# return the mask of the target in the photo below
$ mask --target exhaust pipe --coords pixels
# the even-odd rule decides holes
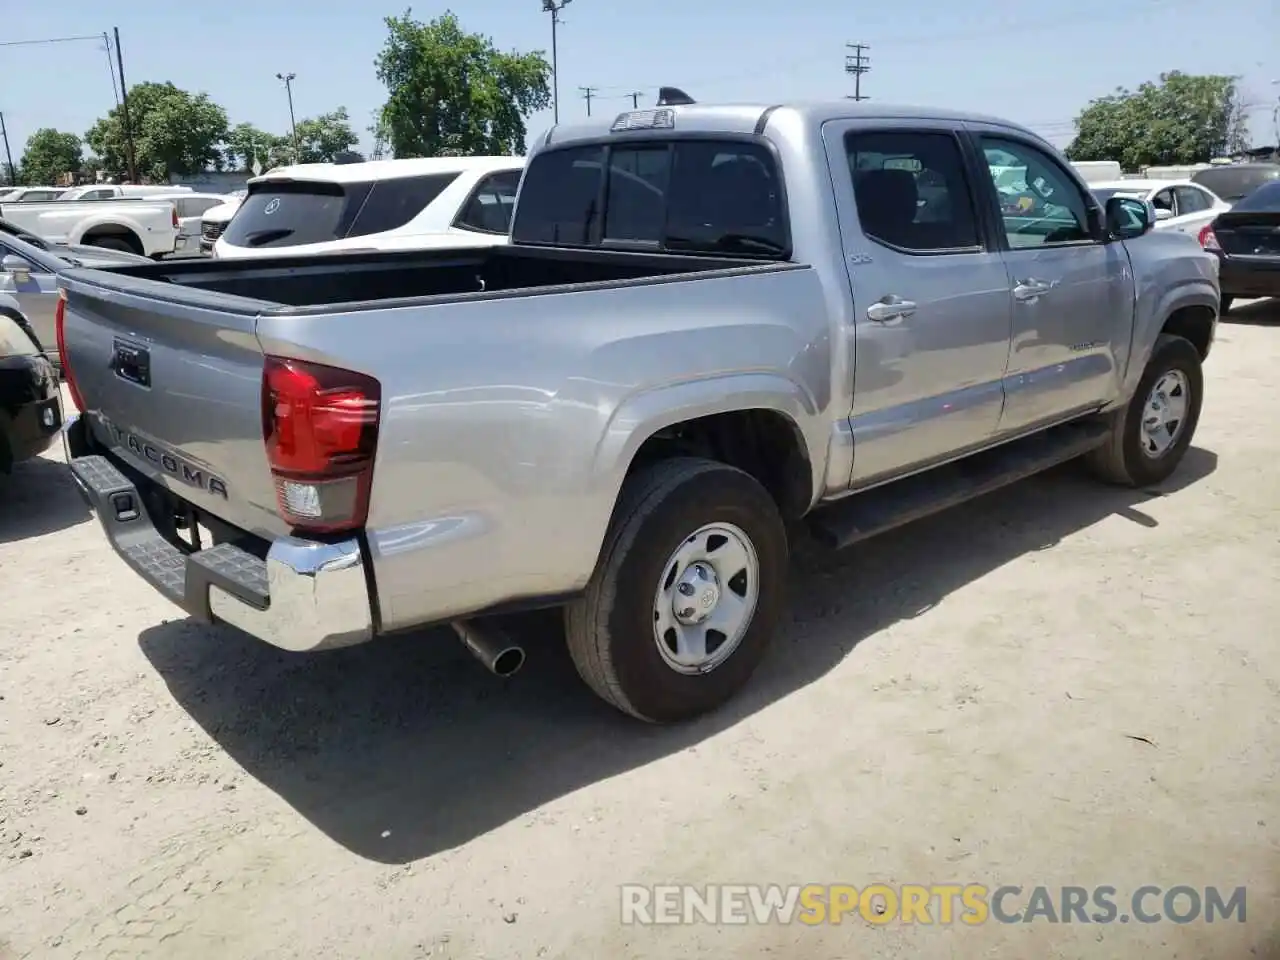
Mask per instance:
[[[522,668],[526,658],[525,651],[510,635],[507,631],[493,621],[477,619],[468,621],[454,621],[452,626],[469,651],[492,673],[503,678],[510,677]]]

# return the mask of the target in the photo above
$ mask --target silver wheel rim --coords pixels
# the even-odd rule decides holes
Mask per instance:
[[[665,663],[674,671],[688,675],[706,674],[725,662],[739,646],[750,625],[759,596],[759,562],[752,541],[739,527],[725,522],[705,525],[684,540],[664,564],[653,602],[654,640]]]
[[[1156,381],[1147,398],[1142,412],[1141,431],[1141,443],[1143,454],[1152,459],[1161,458],[1174,446],[1183,431],[1190,400],[1190,384],[1185,374],[1178,370],[1168,370]]]

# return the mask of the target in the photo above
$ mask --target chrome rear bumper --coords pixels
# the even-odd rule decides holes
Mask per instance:
[[[148,514],[144,499],[132,480],[107,457],[90,453],[79,415],[69,416],[63,430],[64,449],[77,487],[97,516],[115,552],[148,583],[198,621],[226,623],[279,648],[301,653],[354,645],[371,639],[374,633],[371,596],[365,573],[363,552],[358,538],[328,543],[283,536],[271,542],[265,560],[229,542],[198,550],[184,549],[164,537]]]

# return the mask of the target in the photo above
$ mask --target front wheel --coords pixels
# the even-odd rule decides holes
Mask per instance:
[[[1161,333],[1130,403],[1113,421],[1112,432],[1105,444],[1087,456],[1087,462],[1099,479],[1125,486],[1140,487],[1158,483],[1173,473],[1189,448],[1200,416],[1203,396],[1203,377],[1199,352],[1187,339]]]
[[[788,557],[786,530],[775,502],[753,477],[737,469],[708,459],[680,458],[661,462],[635,473],[624,485],[597,567],[583,597],[567,607],[565,618],[569,651],[580,675],[599,696],[621,710],[648,722],[672,722],[696,717],[723,704],[746,683],[767,648],[783,606]]]

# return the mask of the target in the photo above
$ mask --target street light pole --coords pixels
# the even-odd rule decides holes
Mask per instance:
[[[291,134],[295,163],[300,163],[300,157],[294,109],[291,88],[291,83],[296,77],[296,73],[291,72],[286,74],[277,72],[276,77],[284,83],[287,95],[291,122]]]
[[[553,85],[553,122],[558,124],[559,120],[558,107],[558,62],[557,39],[557,28],[560,22],[559,11],[572,0],[542,0],[542,11],[551,13],[552,33],[552,63]]]

